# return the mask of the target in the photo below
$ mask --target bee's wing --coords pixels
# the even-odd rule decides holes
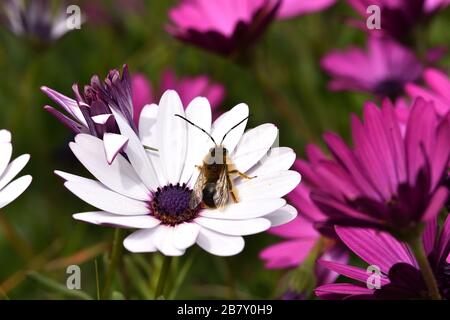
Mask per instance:
[[[228,176],[228,172],[226,168],[226,166],[223,171],[222,171],[216,184],[216,188],[214,196],[214,202],[217,208],[219,208],[223,207],[228,203],[229,199],[229,194],[232,189],[232,186]]]
[[[201,169],[200,173],[197,179],[192,192],[189,205],[191,209],[195,208],[201,203],[202,199],[202,194],[204,186],[206,182],[206,178],[205,174],[204,169]]]

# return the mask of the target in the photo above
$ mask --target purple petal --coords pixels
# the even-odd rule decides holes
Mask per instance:
[[[324,10],[333,5],[337,1],[335,0],[283,0],[279,10],[277,14],[278,19],[287,19],[306,14],[308,14]]]
[[[343,165],[344,165],[351,174],[354,180],[354,182],[360,189],[363,193],[374,198],[378,198],[378,195],[374,189],[369,183],[367,178],[362,171],[360,165],[352,152],[340,137],[334,134],[326,134],[324,137],[328,147],[333,154],[336,159]]]
[[[317,239],[321,236],[315,229],[310,221],[302,216],[297,216],[295,219],[288,223],[275,227],[274,227],[269,230],[270,233],[284,238],[297,239]]]
[[[369,264],[378,266],[383,273],[387,274],[389,270],[394,264],[402,262],[408,263],[414,266],[418,266],[408,246],[399,242],[389,234],[385,232],[376,231],[371,229],[353,228],[335,226],[335,228],[338,235],[345,244],[358,256]]]
[[[450,250],[450,215],[448,215],[446,219],[442,230],[438,241],[437,253],[438,255],[438,261],[441,262],[445,261],[449,264]]]
[[[87,125],[82,114],[79,108],[77,101],[66,96],[52,89],[42,85],[41,89],[47,96],[58,104],[76,120],[85,126]]]
[[[440,187],[434,194],[429,203],[422,217],[422,221],[428,221],[432,219],[436,218],[440,211],[444,206],[448,198],[448,191],[446,187]]]
[[[325,299],[339,299],[344,298],[348,296],[361,295],[365,296],[368,295],[372,295],[374,292],[374,290],[352,284],[346,283],[338,284],[329,284],[321,286],[315,289],[315,294],[319,297]]]
[[[80,124],[76,122],[57,110],[50,106],[46,106],[43,108],[55,117],[68,128],[73,132],[76,134],[83,132],[83,128]]]
[[[139,117],[142,110],[145,105],[153,103],[154,98],[153,96],[151,84],[145,76],[141,74],[134,74],[131,81],[132,89],[132,98],[133,104],[134,114],[133,118],[136,125],[137,125],[139,121]]]
[[[321,259],[326,261],[330,261],[342,264],[347,264],[349,260],[349,256],[348,251],[341,243],[333,245],[322,254]],[[319,263],[316,263],[315,271],[317,279],[317,283],[320,285],[324,284],[333,283],[339,276],[339,274],[323,266]]]
[[[331,261],[320,260],[319,263],[325,267],[339,274],[344,276],[361,282],[365,285],[371,273],[368,274],[364,269],[343,264],[336,263]],[[381,285],[385,285],[390,281],[384,276],[380,279],[381,281]]]
[[[424,248],[427,255],[431,253],[434,248],[436,242],[436,238],[438,230],[438,226],[436,217],[433,219],[429,219],[431,220],[427,223],[422,236],[423,240]]]
[[[266,261],[265,267],[270,269],[277,268],[297,267],[308,255],[316,243],[317,239],[303,239],[301,240],[295,240],[285,241],[271,246],[267,248],[260,253],[260,258]]]

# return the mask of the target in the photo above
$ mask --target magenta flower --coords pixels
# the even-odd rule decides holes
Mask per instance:
[[[280,0],[217,0],[213,1],[207,0],[181,0],[178,5],[170,10],[169,15],[171,23],[168,27],[168,31],[177,38],[183,41],[222,55],[233,55],[244,49],[257,40],[259,36],[263,33],[275,17],[278,8],[280,4]]]
[[[298,217],[288,224],[270,229],[270,233],[284,238],[284,241],[270,246],[262,251],[260,255],[261,259],[265,260],[265,267],[269,269],[287,268],[296,267],[303,262],[320,238],[320,233],[316,231],[311,221],[303,217]]]
[[[311,163],[311,178],[316,182],[310,197],[327,217],[326,225],[336,225],[371,227],[392,232],[396,237],[406,236],[423,221],[427,221],[435,217],[446,201],[448,192],[443,184],[450,155],[450,114],[443,119],[437,115],[432,104],[421,99],[417,99],[411,109],[403,138],[394,108],[388,99],[384,101],[381,110],[372,103],[367,103],[364,108],[364,124],[356,116],[352,116],[352,132],[354,147],[350,149],[338,135],[331,133],[325,134],[324,138],[333,158]]]
[[[271,228],[269,232],[284,239],[282,242],[269,246],[260,253],[260,258],[266,262],[265,267],[270,269],[285,268],[294,268],[302,264],[320,242],[322,247],[318,256],[320,258],[347,264],[348,258],[348,254],[333,234],[319,231],[315,228],[315,225],[324,221],[326,217],[314,203],[310,199],[310,189],[309,185],[314,182],[309,180],[308,168],[309,164],[301,160],[297,160],[294,165],[295,169],[300,172],[305,172],[302,184],[298,185],[288,196],[288,200],[293,204],[301,215],[297,216],[294,220],[284,225]],[[316,283],[320,285],[334,282],[337,278],[338,274],[316,264],[314,270],[316,277]],[[323,158],[323,154],[314,146],[310,146],[306,149],[311,160]],[[305,293],[294,293],[292,288],[285,297],[286,298],[303,297]]]
[[[400,41],[405,41],[417,25],[427,22],[433,15],[447,6],[450,2],[449,0],[347,0],[350,5],[362,16],[364,21],[359,23],[362,29],[372,32],[380,32],[390,36]],[[370,5],[376,5],[380,7],[381,11],[381,29],[369,30],[366,26],[366,20],[369,15],[366,11]]]
[[[425,81],[429,88],[423,88],[415,84],[408,84],[406,87],[406,91],[411,97],[416,98],[420,96],[429,101],[433,101],[436,109],[439,114],[443,115],[447,114],[450,110],[450,80],[446,74],[439,70],[430,68],[425,70],[423,76]]]
[[[116,121],[112,113],[112,108],[123,116],[134,130],[138,131],[132,119],[134,114],[131,92],[131,82],[127,66],[123,66],[122,74],[117,70],[111,70],[103,82],[96,75],[92,77],[90,85],[86,85],[81,93],[77,84],[74,84],[72,88],[74,92],[75,99],[70,98],[52,89],[44,86],[40,89],[51,99],[58,104],[67,113],[65,114],[48,105],[43,108],[49,112],[76,134],[81,133],[86,133],[104,140],[103,141],[106,155],[109,163],[113,161],[117,155],[126,146],[128,139],[120,134]]]
[[[150,82],[145,75],[138,73],[131,76],[132,98],[134,109],[134,120],[137,126],[139,120],[140,114],[145,105],[155,102],[155,99],[153,95],[153,90],[152,86]],[[156,97],[157,102],[158,101]]]
[[[308,14],[324,10],[336,3],[336,0],[283,0],[277,13],[277,19],[284,19],[293,18],[301,15]]]
[[[207,98],[211,105],[213,112],[217,109],[224,99],[225,93],[225,88],[220,84],[211,81],[207,76],[203,75],[192,77],[186,77],[178,79],[173,71],[167,70],[162,76],[157,97],[155,95],[152,86],[148,79],[143,74],[136,74],[132,76],[132,88],[133,104],[135,108],[135,120],[139,119],[139,115],[143,107],[147,104],[156,103],[165,91],[170,90],[174,90],[179,93],[182,102],[184,106],[187,106],[195,97],[202,96]]]
[[[421,75],[423,67],[412,51],[389,39],[374,36],[368,39],[368,43],[367,52],[359,48],[351,48],[343,52],[336,51],[328,54],[323,58],[321,63],[324,70],[330,74],[333,78],[329,85],[330,89],[336,91],[345,90],[367,92],[383,97],[390,97],[394,98],[402,94],[405,83],[413,82],[419,79]]]
[[[423,88],[417,85],[413,84],[409,84],[406,86],[406,90],[409,95],[414,98],[420,96],[425,99],[433,102],[437,112],[442,116],[445,116],[450,110],[450,80],[446,74],[439,70],[435,69],[427,69],[424,73],[424,78],[429,87],[430,88]],[[450,172],[447,177],[447,186],[450,191]],[[447,202],[447,207],[450,208],[450,197]]]
[[[368,272],[364,269],[331,261],[322,260],[320,263],[325,267],[344,276],[357,281],[355,284],[347,283],[329,284],[318,287],[315,291],[316,295],[325,299],[414,299],[429,298],[429,293],[419,269],[417,261],[407,245],[400,242],[387,233],[369,229],[342,227],[336,227],[336,232],[344,243],[358,256],[370,265],[379,268],[380,289],[376,289],[370,280]],[[440,233],[435,219],[431,220],[426,229],[423,236],[423,243],[427,257],[437,282],[441,296],[446,299],[450,299],[450,255],[450,216],[448,216]],[[366,287],[368,282],[372,284],[371,288]]]

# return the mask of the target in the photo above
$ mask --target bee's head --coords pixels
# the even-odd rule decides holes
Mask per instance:
[[[211,149],[210,147],[209,153],[211,157],[220,156],[227,156],[227,149],[223,147],[212,147]]]
[[[227,156],[227,149],[221,146],[217,146],[209,149],[209,154],[210,158],[214,160],[213,162],[217,164],[221,164],[224,163],[224,160]]]

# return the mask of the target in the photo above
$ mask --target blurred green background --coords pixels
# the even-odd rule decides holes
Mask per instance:
[[[301,158],[305,145],[310,142],[319,142],[323,131],[335,131],[348,138],[350,112],[359,113],[363,102],[371,97],[363,94],[331,92],[327,90],[327,77],[319,67],[320,58],[328,51],[353,45],[364,46],[365,35],[359,30],[350,27],[344,22],[352,13],[343,0],[325,12],[280,22],[276,20],[250,53],[258,71],[179,42],[163,29],[168,22],[167,11],[174,1],[144,1],[146,10],[138,13],[126,12],[116,7],[114,1],[101,1],[114,16],[110,21],[100,24],[85,23],[81,29],[69,33],[61,39],[45,47],[37,47],[3,29],[0,30],[0,126],[13,132],[14,157],[27,152],[33,157],[24,172],[32,174],[34,181],[28,190],[16,201],[0,211],[0,284],[5,294],[12,299],[44,299],[71,298],[62,292],[51,289],[27,275],[28,270],[35,270],[41,275],[63,285],[66,281],[66,265],[80,264],[82,272],[82,290],[96,297],[95,260],[101,283],[104,277],[108,250],[114,230],[76,222],[70,217],[73,213],[87,211],[91,208],[64,189],[62,182],[52,173],[54,169],[85,174],[80,165],[72,156],[67,145],[72,138],[71,133],[41,108],[46,104],[54,105],[38,88],[45,85],[71,96],[71,85],[76,82],[84,86],[95,73],[103,78],[110,69],[118,68],[127,62],[131,72],[143,72],[157,85],[163,70],[172,69],[180,76],[205,74],[226,87],[227,95],[222,107],[224,111],[241,102],[247,102],[251,111],[250,127],[265,122],[272,122],[280,128],[280,144],[294,149]],[[184,262],[191,261],[192,265],[176,297],[192,299],[213,298],[277,298],[282,292],[284,271],[265,270],[258,256],[259,251],[277,239],[268,234],[246,237],[246,249],[240,255],[229,258],[214,257],[198,248],[189,249],[186,255],[176,260],[180,267],[171,277],[176,279]],[[133,255],[126,253],[115,288],[127,298],[134,299],[151,297],[148,287],[151,281],[153,287],[161,257],[155,254]],[[450,44],[450,11],[446,10],[432,21],[423,38],[428,48]],[[277,106],[281,98],[302,120],[294,127]],[[5,237],[12,230],[16,230],[25,243],[15,242],[16,248]],[[448,54],[440,63],[441,68],[448,69],[450,61]],[[265,86],[257,79],[261,76],[267,80]]]

